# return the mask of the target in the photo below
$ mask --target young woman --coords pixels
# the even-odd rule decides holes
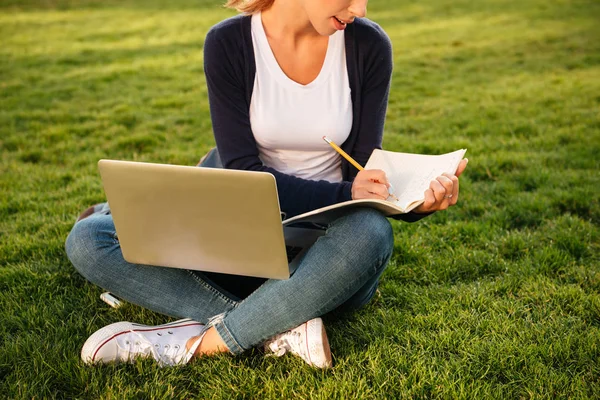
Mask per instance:
[[[363,166],[374,149],[381,147],[392,67],[391,43],[381,28],[365,18],[367,0],[231,0],[228,5],[245,13],[217,24],[207,35],[203,52],[214,133],[221,162],[225,168],[271,172],[276,178],[281,209],[289,217],[338,202],[364,198],[387,199],[389,185],[383,170],[357,171],[321,139],[326,134]],[[103,328],[92,335],[83,346],[82,356],[85,362],[129,361],[138,356],[151,356],[163,365],[183,364],[196,357],[219,352],[238,354],[259,344],[279,356],[289,350],[317,368],[332,366],[331,355],[321,316],[326,313],[359,309],[371,299],[393,250],[393,233],[387,218],[372,209],[353,209],[326,227],[326,233],[313,245],[289,280],[263,280],[132,264],[124,261],[108,205],[97,205],[83,212],[66,241],[67,253],[73,264],[88,280],[131,302],[161,313],[185,319],[161,326],[146,326],[122,321]],[[439,176],[425,193],[425,202],[414,212],[401,217],[413,222],[430,213],[456,204],[459,192],[458,177],[468,162],[463,159],[455,175]]]

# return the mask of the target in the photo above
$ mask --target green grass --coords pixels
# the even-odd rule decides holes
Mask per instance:
[[[381,295],[358,314],[326,320],[336,368],[326,372],[310,369],[295,357],[270,358],[254,350],[240,357],[220,356],[179,368],[161,369],[147,359],[132,365],[85,367],[78,357],[83,342],[95,329],[119,320],[161,324],[169,319],[130,304],[114,311],[99,300],[100,290],[73,271],[62,246],[76,215],[86,206],[104,200],[96,163],[102,157],[193,165],[213,144],[202,62],[202,44],[209,26],[232,14],[211,1],[0,0],[0,398],[467,398],[600,398],[600,204],[600,4],[593,0],[372,1],[368,15],[383,26],[394,43],[395,67],[386,128],[385,148],[398,151],[436,153],[467,147],[470,163],[461,180],[460,205],[414,224],[394,222],[396,251],[380,285]]]

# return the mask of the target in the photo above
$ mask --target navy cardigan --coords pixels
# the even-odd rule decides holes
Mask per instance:
[[[282,173],[263,164],[258,155],[258,151],[250,123],[249,111],[256,69],[251,32],[251,16],[239,15],[223,21],[211,28],[206,37],[204,45],[204,69],[207,83],[211,116],[216,143],[220,157],[225,168],[243,170],[272,172],[276,179],[281,210],[290,217],[322,207],[351,199],[351,185],[358,171],[343,158],[341,164],[343,181],[338,183],[309,180]],[[353,107],[353,122],[349,138],[340,146],[363,166],[375,148],[381,148],[393,63],[391,43],[386,33],[374,22],[361,18],[347,25],[345,32],[345,45],[347,66]],[[405,221],[416,221],[424,215],[410,213],[397,216]]]

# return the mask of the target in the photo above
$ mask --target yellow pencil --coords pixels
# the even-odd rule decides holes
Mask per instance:
[[[324,140],[335,150],[348,161],[360,171],[364,170],[364,168],[350,156],[326,136],[323,136],[323,140]]]
[[[323,136],[323,140],[325,141],[335,150],[343,157],[360,171],[363,171],[364,169],[362,166],[343,150],[330,139],[326,136]],[[399,200],[392,192],[393,189],[390,183],[390,187],[389,186],[388,191],[389,195],[397,201]]]

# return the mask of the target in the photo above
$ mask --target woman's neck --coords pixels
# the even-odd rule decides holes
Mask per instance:
[[[311,23],[303,7],[299,1],[286,1],[286,2],[275,0],[269,9],[262,11],[261,16],[264,29],[268,37],[280,41],[284,41],[296,45],[300,41],[307,39],[315,39],[320,36]]]

